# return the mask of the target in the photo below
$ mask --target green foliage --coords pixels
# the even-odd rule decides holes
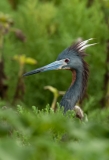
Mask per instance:
[[[105,67],[106,51],[106,41],[108,36],[108,32],[107,27],[105,22],[104,13],[102,9],[103,2],[96,0],[87,8],[88,1],[86,0],[82,1],[78,0],[67,1],[41,1],[37,0],[17,1],[17,10],[13,11],[10,7],[8,3],[4,0],[0,5],[1,9],[3,7],[5,11],[10,12],[13,19],[15,27],[22,30],[26,37],[26,42],[22,43],[16,39],[14,35],[8,35],[5,39],[4,51],[5,63],[5,71],[8,76],[8,83],[9,87],[8,92],[8,98],[10,102],[12,101],[17,83],[17,77],[19,68],[17,63],[11,61],[12,57],[16,55],[25,55],[33,58],[37,60],[38,62],[36,66],[27,66],[25,71],[28,71],[37,67],[39,67],[49,63],[55,60],[57,56],[63,49],[67,47],[78,38],[81,37],[85,39],[92,37],[97,38],[93,41],[99,44],[86,50],[89,56],[88,56],[86,60],[90,65],[90,73],[88,89],[88,99],[84,102],[84,106],[87,105],[87,101],[90,101],[91,97],[94,99],[94,103],[90,103],[88,109],[100,107],[100,101],[104,95],[103,89],[102,91],[103,85],[104,75],[106,71]],[[28,106],[35,105],[40,108],[42,108],[49,102],[51,105],[53,97],[51,93],[43,90],[44,86],[49,85],[53,86],[59,90],[66,90],[71,82],[71,78],[70,74],[66,71],[53,71],[45,73],[32,77],[25,78],[26,89],[24,97],[24,103],[28,104]]]
[[[88,8],[86,7],[87,1],[80,2],[79,0],[67,1],[67,3],[62,0],[58,7],[51,2],[44,3],[39,1],[33,0],[27,0],[23,4],[19,5],[18,10],[15,15],[15,24],[25,32],[27,39],[26,45],[22,47],[21,52],[26,54],[38,60],[37,67],[42,66],[55,60],[57,56],[62,50],[70,45],[74,41],[79,37],[83,37],[85,39],[92,37],[96,38],[94,42],[98,42],[98,45],[90,48],[86,51],[90,54],[88,55],[87,60],[90,65],[90,73],[88,95],[89,93],[89,98],[93,96],[95,101],[95,105],[91,104],[90,108],[91,107],[98,107],[101,97],[103,97],[103,92],[102,90],[104,77],[103,76],[105,72],[105,59],[106,57],[105,52],[107,35],[107,28],[104,20],[104,16],[101,7],[102,3],[98,3],[96,0],[93,5]],[[50,93],[42,91],[45,85],[51,85],[62,90],[66,90],[70,84],[71,78],[69,73],[61,71],[57,72],[55,71],[49,73],[44,73],[40,75],[35,76],[35,82],[33,76],[25,79],[26,84],[25,103],[32,104],[37,106],[44,105],[49,102],[51,103],[51,97]],[[29,70],[35,68],[34,66],[30,68],[26,68]],[[63,80],[66,76],[68,80]],[[30,97],[30,93],[35,93]],[[59,77],[57,82],[56,77]]]
[[[0,160],[25,160],[23,159],[32,160],[61,160],[65,159],[72,160],[109,160],[109,109],[107,108],[100,110],[100,101],[104,96],[103,86],[104,80],[104,75],[108,66],[105,62],[106,60],[106,44],[108,37],[108,29],[105,20],[106,19],[108,24],[108,15],[109,11],[108,2],[96,0],[92,1],[86,0],[82,1],[78,0],[68,0],[67,2],[63,0],[16,0],[4,0],[0,2],[0,10],[3,15],[7,14],[13,21],[12,26],[9,26],[10,30],[4,34],[4,38],[2,50],[5,72],[7,78],[6,81],[8,89],[7,99],[3,100],[0,99]],[[36,75],[22,79],[21,75],[24,70],[21,73],[19,70],[20,64],[13,60],[16,56],[18,61],[22,54],[23,58],[30,57],[38,61],[37,62],[36,66],[28,65],[23,66],[26,72],[37,67],[39,67],[54,61],[60,52],[80,37],[86,39],[93,37],[95,42],[98,42],[98,45],[91,47],[86,51],[89,55],[86,59],[90,66],[90,73],[88,89],[88,98],[83,102],[84,110],[87,114],[82,121],[76,118],[74,111],[69,111],[65,114],[63,114],[63,110],[60,109],[59,104],[55,114],[51,108],[50,110],[50,105],[44,106],[49,103],[51,104],[54,96],[48,91],[43,90],[45,86],[52,86],[58,89],[56,90],[66,91],[71,81],[71,77],[69,71],[53,71]],[[18,80],[18,73],[20,72],[21,80],[25,80],[25,87],[19,86],[23,89],[26,88],[24,93],[22,95],[23,101],[17,107],[17,109],[8,108],[13,101]],[[28,108],[33,105],[32,110]],[[7,30],[7,25],[5,25],[5,26]]]
[[[30,111],[20,106],[17,106],[17,111],[10,108],[0,110],[0,138],[1,136],[0,145],[0,158],[3,160],[11,160],[18,159],[25,160],[23,159],[31,160],[40,159],[40,160],[44,159],[57,160],[69,159],[69,160],[73,159],[78,160],[100,160],[105,159],[103,160],[108,160],[109,154],[109,120],[108,118],[109,110],[105,110],[100,113],[100,110],[96,111],[89,115],[89,121],[87,122],[76,119],[73,111],[68,112],[66,115],[63,115],[63,111],[59,109],[55,113],[47,106],[44,110],[40,111],[34,105]]]

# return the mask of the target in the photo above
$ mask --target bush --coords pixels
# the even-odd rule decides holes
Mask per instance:
[[[49,109],[48,105],[44,110],[40,111],[36,107],[32,106],[32,110],[28,110],[18,105],[17,112],[10,108],[6,109],[0,109],[0,119],[1,123],[0,128],[0,135],[1,139],[0,144],[0,158],[3,160],[16,159],[22,159],[20,160],[27,159],[31,160],[38,159],[48,159],[52,160],[75,159],[79,160],[80,159],[84,160],[86,159],[93,160],[108,159],[109,155],[109,131],[108,126],[109,122],[108,118],[109,110],[105,110],[100,113],[100,111],[96,111],[90,114],[88,123],[85,120],[81,121],[75,117],[74,111],[70,111],[64,116],[62,110],[58,109],[56,113]]]
[[[97,38],[93,41],[99,44],[86,50],[89,55],[86,60],[90,65],[90,73],[88,89],[88,99],[84,102],[83,106],[87,106],[87,101],[91,101],[92,97],[94,100],[94,102],[90,104],[89,108],[91,109],[100,107],[100,101],[104,96],[104,91],[102,90],[104,81],[104,75],[106,71],[105,65],[106,55],[106,42],[108,34],[107,26],[105,22],[104,13],[102,9],[102,2],[98,2],[97,0],[93,1],[92,5],[88,6],[88,1],[86,0],[82,2],[78,0],[68,1],[67,2],[63,1],[45,1],[29,0],[21,2],[21,1],[18,2],[17,9],[14,11],[7,9],[9,5],[6,1],[2,2],[1,6],[10,13],[14,20],[15,28],[20,28],[27,38],[25,44],[19,41],[11,34],[7,36],[4,47],[5,65],[6,74],[8,75],[8,85],[9,83],[8,98],[11,103],[15,92],[17,82],[18,64],[15,62],[12,63],[11,60],[14,55],[26,54],[26,56],[32,57],[38,61],[37,66],[25,66],[25,72],[30,70],[44,65],[54,61],[60,52],[67,47],[79,37],[86,39],[92,37]],[[50,71],[52,72],[44,73],[38,75],[25,78],[26,89],[24,97],[24,103],[29,105],[27,106],[35,105],[40,108],[43,108],[49,101],[50,105],[52,101],[52,95],[48,92],[43,90],[44,86],[48,85],[52,85],[60,90],[67,90],[68,87],[71,81],[71,75],[66,71]]]

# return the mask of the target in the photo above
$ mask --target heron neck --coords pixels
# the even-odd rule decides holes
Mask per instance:
[[[72,73],[74,76],[70,87],[66,93],[63,97],[60,103],[60,105],[64,107],[64,112],[66,112],[68,110],[72,110],[79,99],[80,99],[82,90],[82,79],[83,81],[82,71],[72,71]]]

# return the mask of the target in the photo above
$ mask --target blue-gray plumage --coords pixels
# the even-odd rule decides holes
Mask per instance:
[[[73,79],[71,85],[66,93],[63,97],[60,103],[60,105],[64,107],[64,112],[66,112],[68,110],[74,109],[75,104],[83,97],[87,85],[88,75],[89,71],[87,63],[84,61],[84,57],[86,54],[84,53],[84,49],[90,46],[95,45],[95,43],[93,44],[86,44],[90,41],[88,40],[92,40],[92,37],[91,39],[84,41],[78,42],[72,45],[66,49],[61,53],[59,55],[56,61],[50,64],[35,70],[25,73],[24,76],[26,76],[50,70],[54,70],[63,69],[71,70],[71,71],[73,75]]]

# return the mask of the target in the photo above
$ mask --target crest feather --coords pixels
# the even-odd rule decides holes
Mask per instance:
[[[86,44],[91,40],[93,40],[93,38],[90,38],[90,39],[83,41],[80,40],[74,44],[69,47],[70,50],[73,50],[79,53],[82,57],[87,55],[85,53],[84,50],[86,48],[92,46],[98,43]]]

